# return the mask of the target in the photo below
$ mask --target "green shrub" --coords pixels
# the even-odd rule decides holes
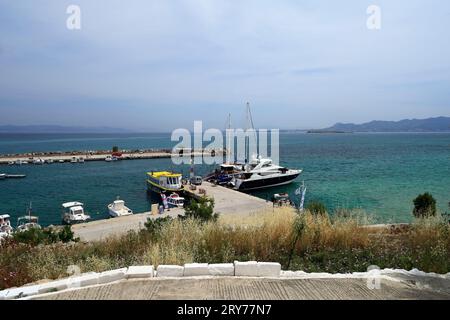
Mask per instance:
[[[198,219],[202,221],[211,221],[209,220],[216,221],[219,215],[214,213],[214,199],[203,197],[198,200],[192,200],[185,210],[185,215],[188,219],[189,217],[193,218]]]
[[[62,229],[56,230],[50,227],[50,228],[41,229],[39,228],[32,228],[28,230],[18,232],[14,232],[13,236],[13,240],[18,243],[22,243],[29,244],[35,246],[41,244],[49,244],[53,243],[62,242],[66,243],[72,241],[79,241],[79,238],[74,238],[74,234],[70,226],[64,226]]]
[[[168,217],[154,219],[148,218],[146,223],[144,225],[147,231],[153,236],[158,236],[162,228],[171,221],[173,220],[170,216],[166,216]]]
[[[418,195],[413,201],[414,205],[413,215],[417,218],[429,217],[437,215],[436,214],[436,201],[430,193],[426,192],[426,193]]]
[[[308,204],[307,209],[311,214],[316,215],[326,215],[327,211],[327,210],[326,206],[322,203],[318,201],[313,201]]]

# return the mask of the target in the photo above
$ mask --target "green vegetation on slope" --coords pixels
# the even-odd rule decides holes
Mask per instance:
[[[42,279],[54,279],[67,276],[67,268],[71,265],[78,265],[82,272],[101,271],[133,265],[150,264],[182,264],[192,262],[222,263],[240,260],[279,261],[284,269],[301,270],[308,272],[346,272],[365,271],[369,265],[377,265],[382,268],[416,268],[429,272],[445,273],[450,271],[450,230],[448,222],[436,217],[419,218],[411,225],[402,229],[373,228],[365,226],[368,218],[350,211],[345,214],[312,214],[307,211],[301,217],[291,208],[278,208],[273,211],[263,212],[249,216],[222,216],[216,220],[204,221],[197,219],[168,219],[147,223],[146,229],[102,241],[90,243],[72,242],[67,243],[59,242],[46,245],[30,243],[21,243],[13,239],[2,243],[0,249],[0,288],[17,286]]]

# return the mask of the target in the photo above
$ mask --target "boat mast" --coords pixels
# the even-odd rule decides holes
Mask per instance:
[[[233,139],[234,139],[234,135],[232,131],[231,113],[229,113],[225,125],[225,130],[226,142],[225,151],[226,153],[225,162],[236,162]]]
[[[253,130],[254,138],[256,140],[254,140],[257,144],[257,139],[256,132],[254,126],[252,115],[249,102],[247,102],[246,107],[246,130],[250,130],[249,129]],[[250,160],[250,137],[247,137],[246,135],[246,145],[247,161],[245,162],[249,162]]]

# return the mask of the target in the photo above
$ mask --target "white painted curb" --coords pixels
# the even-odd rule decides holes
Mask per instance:
[[[132,278],[150,278],[154,276],[154,266],[152,265],[150,266],[130,266],[127,271],[126,274],[127,278],[131,279]]]
[[[235,272],[235,276],[239,276],[256,277],[258,276],[258,264],[256,261],[252,261],[242,262],[236,261],[234,262]]]
[[[232,263],[223,263],[221,264],[209,264],[208,268],[209,274],[209,275],[216,276],[233,276],[235,275],[235,271],[234,264]]]
[[[281,273],[281,265],[280,263],[270,262],[258,262],[257,267],[257,273],[259,277],[279,277]]]
[[[122,269],[118,269],[106,271],[99,274],[99,284],[103,284],[118,281],[126,278],[126,275],[128,268],[120,268]]]
[[[156,272],[153,265],[145,266],[131,266],[128,268],[124,268],[97,273],[93,272],[82,274],[78,276],[61,279],[37,285],[30,285],[17,288],[11,288],[0,291],[0,300],[24,298],[40,294],[46,294],[59,291],[115,282],[125,279],[146,279],[155,277],[155,272],[157,277],[172,277],[217,276],[258,277],[289,278],[364,278],[376,276],[389,277],[396,274],[450,279],[450,273],[442,275],[431,273],[427,273],[414,269],[410,271],[394,269],[389,269],[375,270],[368,272],[357,272],[349,274],[309,273],[301,271],[281,271],[281,264],[274,262],[262,262],[250,261],[244,262],[236,261],[232,263],[209,264],[205,263],[190,263],[183,266],[175,265],[159,265]]]
[[[182,277],[184,274],[184,268],[183,266],[173,265],[159,265],[157,268],[157,277]]]
[[[205,276],[209,275],[209,271],[208,264],[206,263],[192,263],[188,264],[184,264],[184,271],[183,276],[187,277],[192,276]]]

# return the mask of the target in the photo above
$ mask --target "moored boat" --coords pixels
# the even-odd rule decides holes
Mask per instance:
[[[247,167],[246,171],[234,177],[231,183],[233,184],[235,189],[240,190],[250,190],[266,188],[288,184],[292,182],[301,174],[302,170],[290,169],[273,164],[271,159],[258,157],[252,162],[251,166]]]
[[[0,180],[7,179],[15,179],[24,178],[27,176],[23,174],[6,174],[2,173],[4,174],[0,174]]]
[[[41,165],[44,164],[44,160],[43,160],[40,158],[36,159],[33,160],[33,164],[37,165]]]
[[[84,206],[83,203],[74,201],[76,202],[70,202],[64,203],[62,204],[63,210],[62,219],[64,224],[73,224],[85,222],[91,218],[89,215],[85,214],[83,206]]]
[[[30,206],[29,206],[27,215],[18,218],[17,223],[16,231],[19,232],[28,231],[32,229],[41,229],[41,227],[38,222],[39,219],[38,216],[33,216],[32,213],[32,207],[30,202]]]
[[[185,198],[181,197],[178,193],[173,193],[168,197],[167,198],[167,202],[169,206],[174,207],[183,208],[184,204]]]
[[[117,217],[131,215],[133,214],[133,211],[127,207],[126,208],[125,203],[123,200],[117,199],[112,203],[108,205],[108,211],[110,216],[113,217]]]
[[[163,171],[155,172],[147,172],[147,184],[148,190],[153,191],[157,193],[172,192],[179,192],[183,190],[182,179],[182,174],[167,171]]]
[[[120,160],[119,159],[119,158],[115,156],[108,155],[105,159],[106,162],[111,162]]]

